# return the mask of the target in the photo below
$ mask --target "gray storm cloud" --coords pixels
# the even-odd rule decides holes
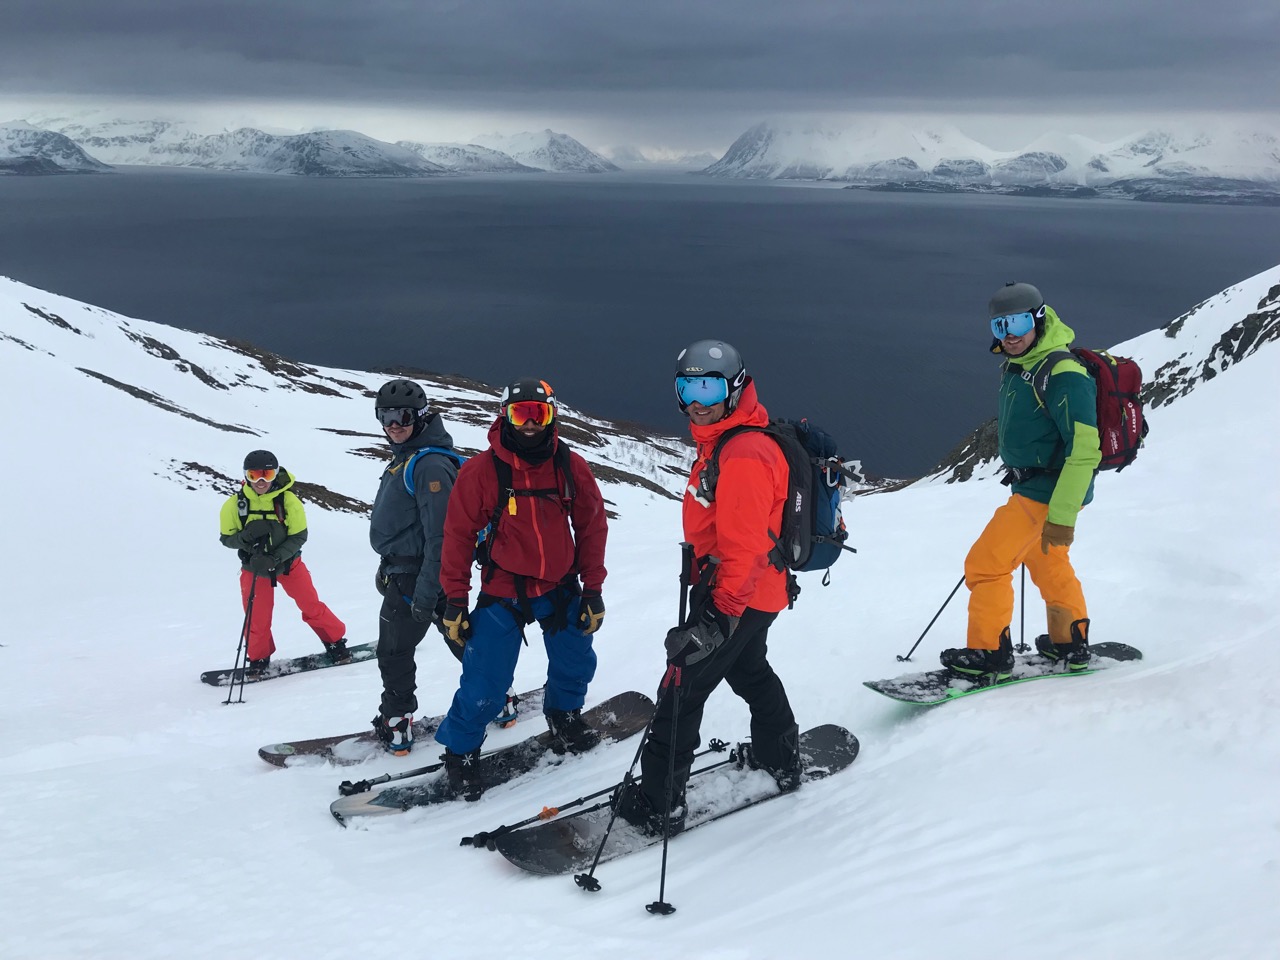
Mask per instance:
[[[521,106],[543,99],[563,110],[606,111],[618,103],[646,112],[709,109],[977,109],[997,107],[1055,110],[1163,109],[1272,111],[1280,107],[1280,5],[1271,0],[1100,2],[901,0],[892,4],[844,4],[823,0],[648,0],[636,4],[601,0],[426,0],[232,0],[6,0],[0,12],[0,83],[7,94],[370,101],[451,108]]]

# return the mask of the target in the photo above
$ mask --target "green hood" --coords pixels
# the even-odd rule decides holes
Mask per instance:
[[[1008,357],[1010,362],[1026,369],[1032,369],[1049,354],[1055,351],[1069,349],[1074,339],[1074,331],[1061,320],[1053,309],[1046,305],[1045,310],[1044,332],[1026,354],[1018,357]]]

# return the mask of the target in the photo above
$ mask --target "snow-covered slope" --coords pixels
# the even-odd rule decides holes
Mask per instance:
[[[425,143],[401,140],[396,145],[410,151],[421,158],[448,170],[465,173],[513,173],[538,172],[535,168],[518,162],[500,151],[473,144],[445,143]]]
[[[1009,185],[1102,186],[1155,179],[1174,184],[1210,179],[1280,186],[1280,141],[1273,132],[1225,126],[1210,130],[1178,126],[1149,130],[1105,144],[1072,133],[1046,133],[1019,150],[995,151],[945,124],[920,129],[892,119],[836,127],[815,123],[762,122],[742,134],[721,159],[704,170],[707,175],[750,178],[922,182],[991,186]]]
[[[541,131],[506,135],[494,133],[475,137],[472,142],[501,152],[526,165],[551,172],[566,172],[589,173],[616,172],[619,168],[608,160],[593,152],[569,135],[545,129]]]
[[[363,728],[375,709],[381,684],[371,663],[247,687],[245,704],[227,707],[195,674],[231,662],[241,621],[233,556],[216,542],[217,511],[246,450],[267,445],[312,489],[306,555],[320,592],[358,641],[373,637],[379,601],[360,503],[371,498],[381,466],[366,373],[307,367],[203,336],[124,318],[10,281],[0,282],[0,422],[8,455],[0,486],[8,511],[0,629],[0,903],[0,955],[9,958],[253,958],[662,956],[759,959],[856,954],[894,958],[1249,958],[1270,957],[1280,936],[1276,903],[1280,592],[1280,501],[1273,492],[1280,453],[1273,390],[1280,373],[1280,348],[1268,343],[1153,409],[1150,446],[1130,469],[1102,477],[1072,552],[1088,592],[1095,637],[1139,644],[1147,659],[1101,674],[1010,688],[930,711],[891,704],[859,684],[909,668],[897,663],[956,581],[967,546],[1007,491],[993,480],[927,485],[856,499],[845,512],[859,553],[840,562],[827,589],[805,574],[803,596],[772,628],[769,651],[802,723],[841,722],[861,737],[863,753],[850,771],[672,842],[664,896],[679,912],[657,919],[643,908],[657,897],[661,856],[656,849],[600,868],[601,891],[587,896],[569,878],[535,879],[458,840],[614,783],[634,756],[635,741],[604,748],[463,803],[342,831],[326,812],[340,779],[403,771],[435,760],[433,744],[356,769],[268,769],[254,754],[263,742]],[[605,479],[613,509],[599,666],[589,703],[628,687],[653,692],[663,669],[662,635],[675,616],[680,505],[650,489]],[[1256,312],[1276,270],[1202,304],[1172,335],[1158,331],[1145,362],[1193,369]],[[675,446],[575,417],[587,457],[678,491],[684,458]],[[495,398],[477,386],[434,377],[428,387],[464,448],[478,447]],[[457,665],[431,637],[417,651],[423,712],[443,711],[456,685]],[[701,734],[735,741],[750,729],[746,707],[723,688],[709,700]],[[964,599],[953,600],[916,653],[919,668],[963,636]],[[274,630],[282,655],[319,649],[281,595]],[[536,685],[546,664],[538,643],[522,651],[517,684]],[[538,730],[532,720],[489,737],[493,748]],[[1043,627],[1043,611],[1027,603],[1027,638]]]
[[[48,172],[77,173],[104,172],[110,170],[110,166],[91,157],[68,137],[59,133],[38,128],[23,120],[0,124],[0,175],[7,171],[34,173]]]

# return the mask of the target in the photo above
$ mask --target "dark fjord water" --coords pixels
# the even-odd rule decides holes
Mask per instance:
[[[997,361],[987,353],[986,300],[1007,279],[1034,281],[1086,345],[1107,346],[1161,325],[1221,289],[1280,262],[1280,209],[875,193],[827,188],[637,176],[470,178],[412,181],[341,181],[134,169],[107,176],[0,179],[0,274],[126,314],[253,342],[302,361],[365,369],[401,364],[500,383],[523,374],[552,381],[566,403],[603,416],[641,421],[671,433],[683,430],[670,380],[677,350],[692,339],[721,336],[739,346],[772,414],[810,417],[838,434],[844,450],[883,475],[915,475],[935,464],[964,434],[993,413]]]

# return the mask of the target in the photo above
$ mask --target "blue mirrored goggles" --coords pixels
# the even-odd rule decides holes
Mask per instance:
[[[1025,335],[1035,328],[1036,316],[1030,312],[1019,313],[992,318],[990,322],[992,333],[998,339],[1003,339],[1009,336],[1020,337]]]
[[[685,406],[695,402],[710,407],[727,399],[729,390],[728,383],[723,377],[717,376],[689,377],[680,376],[675,378],[675,388],[681,404]]]

